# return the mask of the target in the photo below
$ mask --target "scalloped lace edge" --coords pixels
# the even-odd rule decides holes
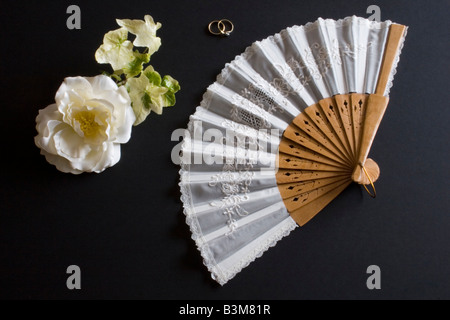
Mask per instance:
[[[183,204],[183,210],[186,220],[191,232],[191,237],[194,241],[203,259],[203,263],[211,274],[211,277],[221,285],[225,284],[256,259],[260,257],[270,248],[275,246],[278,241],[290,234],[290,232],[297,228],[298,226],[292,218],[290,223],[289,221],[273,235],[254,249],[253,249],[251,253],[245,256],[232,268],[228,270],[221,269],[216,262],[210,249],[207,243],[204,239],[199,223],[195,214],[190,190],[188,182],[189,178],[189,164],[181,163],[180,178],[179,186],[181,191],[181,200]]]

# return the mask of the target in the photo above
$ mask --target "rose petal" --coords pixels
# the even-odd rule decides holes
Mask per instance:
[[[38,134],[35,138],[35,144],[40,148],[46,149],[49,153],[56,153],[56,149],[53,142],[52,138],[55,132],[59,131],[65,125],[62,121],[62,114],[58,110],[56,104],[52,104],[45,108],[40,110],[38,115],[36,118],[37,123],[36,128]]]
[[[52,104],[43,109],[40,109],[37,117],[36,118],[36,130],[40,133],[42,133],[46,131],[48,122],[52,120],[58,121],[62,121],[62,114],[59,112],[56,104]]]
[[[59,101],[58,108],[58,109],[60,113],[64,115],[63,118],[66,123],[70,124],[71,122],[70,117],[71,113],[71,109],[83,107],[86,103],[86,99],[78,92],[73,90],[69,90],[63,93]]]
[[[57,154],[71,161],[78,161],[79,159],[83,159],[89,154],[91,150],[91,146],[85,143],[83,138],[78,135],[71,126],[66,126],[61,130],[54,134],[53,138]]]
[[[102,146],[104,146],[104,152],[102,153],[102,157],[98,160],[97,164],[92,169],[93,172],[99,173],[105,170],[105,169],[114,165],[120,160],[121,156],[121,149],[120,144],[112,143],[106,143]]]
[[[98,75],[100,76],[92,77],[87,77],[86,80],[91,84],[93,92],[98,93],[100,93],[104,91],[113,90],[113,91],[118,89],[118,87],[116,83],[109,77],[104,75]]]
[[[85,98],[90,99],[93,95],[92,91],[92,87],[90,83],[86,78],[82,77],[66,77],[57,92],[55,96],[55,101],[57,105],[60,105],[61,101],[64,97],[64,93],[72,90],[77,92]]]
[[[132,129],[132,127],[136,119],[136,117],[134,112],[131,106],[127,106],[121,110],[123,113],[123,117],[121,117],[122,123],[122,125],[117,127],[116,139],[115,142],[120,143],[124,143],[128,142],[131,137]],[[127,90],[123,87],[119,88],[125,91]]]
[[[84,171],[78,170],[73,168],[71,162],[68,160],[64,158],[54,154],[49,153],[46,151],[42,149],[41,154],[45,156],[46,160],[51,164],[55,165],[58,170],[62,172],[76,174],[80,174]]]

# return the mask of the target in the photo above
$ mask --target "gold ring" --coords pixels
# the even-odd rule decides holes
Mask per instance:
[[[359,164],[363,170],[367,177],[373,190],[373,193],[370,192],[366,186],[367,185],[362,184],[365,189],[369,195],[373,198],[377,197],[376,196],[376,190],[372,180],[362,163],[359,163]]]
[[[208,28],[209,32],[214,35],[220,35],[222,34],[220,30],[219,25],[220,21],[218,20],[214,20],[209,23]],[[218,26],[215,28],[212,27],[216,25]]]
[[[209,23],[208,28],[209,32],[214,35],[227,36],[229,36],[232,31],[234,30],[234,26],[232,22],[230,20],[226,19],[223,19],[219,20],[214,20]]]
[[[234,30],[234,26],[232,22],[230,20],[226,19],[223,19],[219,21],[219,26],[221,33],[227,36],[229,36],[232,31]]]

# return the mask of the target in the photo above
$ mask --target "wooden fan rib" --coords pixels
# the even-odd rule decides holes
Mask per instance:
[[[347,151],[347,153],[353,156],[352,149],[349,142],[348,138],[346,137],[346,133],[339,113],[337,110],[338,108],[335,99],[332,97],[324,99],[319,101],[319,105],[322,111],[325,116],[339,139],[341,143]]]
[[[333,128],[323,111],[319,104],[315,104],[305,109],[305,112],[309,117],[323,133],[327,136],[331,143],[343,153],[348,160],[352,159],[353,155],[351,153],[345,146],[343,142],[339,138]]]
[[[346,176],[350,177],[352,171],[343,171],[339,172],[333,171],[325,171],[303,170],[299,170],[279,169],[276,174],[276,178],[277,184],[291,183],[295,182],[299,182],[318,179],[323,178],[328,178],[340,176]]]
[[[347,140],[350,147],[351,153],[353,155],[352,160],[353,164],[355,162],[356,154],[356,146],[354,138],[354,133],[352,116],[351,109],[351,100],[350,95],[335,95],[334,98],[336,102],[337,109],[336,109],[344,129],[345,136]]]
[[[322,144],[311,137],[302,130],[295,125],[291,124],[286,129],[283,135],[286,138],[298,144],[315,152],[323,155],[335,161],[343,164],[348,165],[345,159],[324,147]]]
[[[407,27],[403,25],[393,24],[389,27],[389,31],[384,50],[383,57],[374,94],[369,95],[367,100],[363,126],[361,136],[360,149],[358,153],[357,164],[365,165],[370,149],[377,131],[386,109],[389,99],[385,94],[393,67],[406,31]],[[360,166],[356,166],[352,175],[352,179],[358,183],[364,180]],[[376,168],[372,162],[372,168]]]
[[[279,152],[277,160],[278,168],[285,169],[291,169],[295,170],[300,169],[309,170],[332,171],[340,171],[347,170],[348,168],[320,163],[313,160],[304,159],[293,156]]]
[[[364,165],[368,156],[371,147],[377,131],[387,106],[389,98],[376,94],[371,94],[368,98],[366,104],[366,108],[364,118],[364,122],[362,127],[360,148],[357,157],[357,164],[361,164]],[[361,171],[359,166],[355,166],[353,181],[360,181]]]
[[[381,95],[385,95],[387,85],[390,77],[391,71],[398,53],[407,28],[406,26],[397,24],[392,24],[389,28],[389,32],[387,38],[381,66],[375,91],[375,94]]]
[[[343,180],[337,181],[322,187],[297,195],[287,199],[283,200],[288,212],[292,212],[310,203],[324,195],[338,188],[342,185],[346,185],[352,181],[349,179],[345,179]]]
[[[351,108],[353,124],[354,131],[355,151],[355,156],[359,155],[362,136],[362,128],[364,123],[364,119],[366,107],[366,103],[368,95],[364,94],[355,94],[357,93],[351,95]]]
[[[326,134],[328,131],[324,130],[316,125],[315,121],[313,121],[305,111],[299,115],[293,120],[293,124],[295,125],[312,138],[316,141],[320,143],[323,147],[335,154],[349,165],[353,162],[352,158],[348,157],[346,153],[334,143],[334,137]],[[314,105],[306,109],[315,109],[315,105]]]
[[[304,225],[309,221],[319,212],[334,199],[352,182],[347,180],[347,182],[326,193],[307,204],[289,213],[294,220],[300,226]]]
[[[291,155],[298,158],[311,160],[322,163],[338,167],[342,165],[342,164],[312,150],[306,148],[284,137],[281,140],[279,147],[279,152]]]
[[[296,195],[302,194],[309,191],[340,181],[347,179],[348,181],[348,176],[339,176],[335,177],[318,179],[307,181],[293,183],[285,184],[279,184],[278,187],[283,200],[290,198]]]

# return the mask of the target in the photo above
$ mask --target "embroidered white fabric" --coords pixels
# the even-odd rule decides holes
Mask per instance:
[[[321,19],[303,26],[293,26],[263,40],[254,43],[242,54],[226,65],[213,84],[207,88],[200,105],[191,117],[182,145],[180,184],[184,212],[194,240],[213,279],[223,285],[249,264],[297,227],[284,205],[278,190],[275,177],[275,162],[280,138],[288,124],[307,107],[326,97],[353,92],[374,93],[388,31],[391,21],[377,22],[353,16],[341,20]],[[389,94],[399,57],[399,52],[391,73],[385,95]]]

